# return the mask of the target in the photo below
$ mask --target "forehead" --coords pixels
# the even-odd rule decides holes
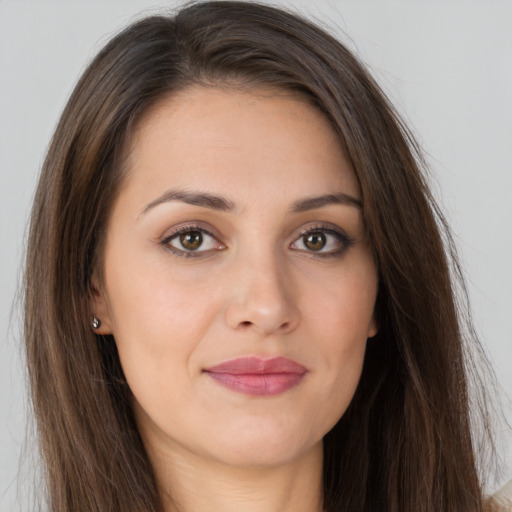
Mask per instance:
[[[210,192],[238,196],[274,186],[281,194],[310,195],[338,190],[359,197],[357,180],[343,149],[340,138],[333,129],[327,117],[316,108],[298,97],[279,90],[236,90],[197,86],[188,88],[162,100],[143,116],[134,132],[129,148],[127,185],[146,190],[149,195],[162,192],[162,187],[206,189]]]

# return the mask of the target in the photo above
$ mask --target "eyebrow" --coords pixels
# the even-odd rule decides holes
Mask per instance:
[[[320,196],[308,198],[295,202],[292,206],[291,211],[295,213],[299,213],[314,209],[315,209],[330,205],[343,205],[356,207],[360,209],[362,208],[362,201],[350,195],[343,193],[337,193],[335,194],[328,194]]]
[[[235,204],[230,200],[226,198],[208,193],[179,190],[169,190],[145,206],[139,217],[145,214],[152,209],[161,204],[173,201],[180,201],[185,203],[215,210],[228,212],[235,210]],[[362,201],[354,197],[344,193],[338,193],[336,194],[329,194],[302,199],[292,204],[291,211],[294,213],[301,213],[309,210],[316,209],[330,205],[344,205],[362,208]]]
[[[215,210],[224,211],[231,211],[235,209],[235,206],[233,202],[225,198],[207,193],[178,190],[169,190],[156,199],[145,206],[140,215],[146,214],[150,210],[161,204],[173,201],[180,201],[189,204],[203,207]]]

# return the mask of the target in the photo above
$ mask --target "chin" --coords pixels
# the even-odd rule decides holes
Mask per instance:
[[[213,455],[216,459],[234,467],[242,467],[258,469],[279,467],[293,462],[305,456],[312,451],[322,452],[322,435],[318,438],[308,438],[302,429],[280,428],[260,422],[256,422],[248,428],[231,429],[227,435],[218,436],[219,441],[215,446]]]

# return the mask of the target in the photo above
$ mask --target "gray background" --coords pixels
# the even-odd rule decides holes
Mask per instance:
[[[476,325],[502,385],[508,394],[512,395],[512,349],[510,330],[512,305],[512,2],[505,0],[412,0],[276,1],[274,5],[287,5],[327,23],[351,48],[355,48],[412,126],[427,154],[435,175],[434,189],[452,224],[468,278]],[[138,0],[100,1],[0,0],[0,331],[2,335],[0,349],[0,512],[13,511],[17,487],[15,480],[26,435],[27,416],[17,308],[13,304],[23,251],[23,241],[28,211],[38,171],[50,137],[65,102],[85,64],[111,35],[143,12],[159,12],[178,3]],[[510,454],[508,478],[512,477]],[[25,499],[27,491],[22,487],[20,493]],[[508,404],[505,413],[512,418]]]

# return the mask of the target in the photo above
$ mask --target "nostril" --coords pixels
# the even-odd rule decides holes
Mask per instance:
[[[239,323],[239,327],[243,329],[247,329],[255,325],[255,323],[251,321],[243,321]],[[288,330],[290,323],[288,322],[284,322],[279,328],[279,330],[284,331]]]
[[[280,302],[267,303],[260,297],[249,297],[250,300],[233,300],[227,306],[225,312],[225,319],[229,327],[233,329],[238,329],[239,332],[248,332],[253,329],[261,334],[268,335],[273,333],[285,334],[295,329],[299,322],[300,317],[300,313],[296,305],[292,302],[288,302],[285,297],[279,297]]]

